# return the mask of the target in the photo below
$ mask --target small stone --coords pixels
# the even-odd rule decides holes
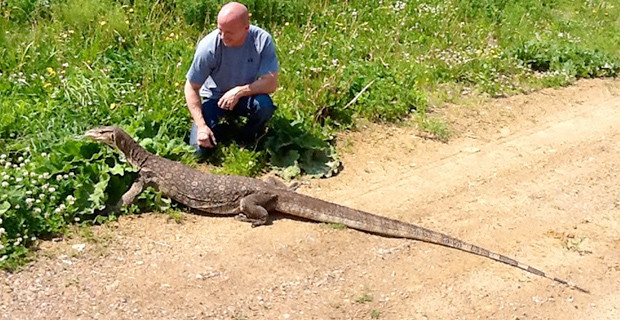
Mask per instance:
[[[509,128],[507,127],[503,127],[505,128],[500,129],[500,132],[501,136],[505,137],[509,135],[510,135],[511,132]]]
[[[115,280],[112,284],[106,286],[106,290],[109,291],[113,290],[117,288],[119,286],[120,282],[119,280]]]
[[[72,245],[72,248],[78,251],[79,252],[83,251],[85,247],[85,244],[81,243],[82,244],[76,244]]]

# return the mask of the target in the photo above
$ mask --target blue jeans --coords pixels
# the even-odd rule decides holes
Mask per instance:
[[[236,117],[240,116],[247,117],[247,122],[243,129],[240,139],[245,142],[249,142],[255,140],[264,129],[267,122],[272,116],[276,109],[270,96],[266,94],[240,98],[237,104],[232,111],[222,109],[218,107],[217,103],[220,99],[205,99],[202,104],[202,115],[207,125],[213,132],[217,141],[219,132],[218,127],[219,120],[223,117]],[[204,155],[208,153],[208,149],[198,145],[197,140],[197,127],[193,122],[190,135],[190,145],[194,147],[198,155]]]

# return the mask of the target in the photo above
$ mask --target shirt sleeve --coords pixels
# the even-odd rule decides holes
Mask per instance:
[[[258,74],[259,77],[265,75],[277,72],[279,71],[279,64],[277,59],[275,45],[273,40],[271,36],[268,36],[265,41],[265,43],[260,55],[260,64]]]
[[[211,37],[207,37],[198,44],[193,61],[186,75],[186,79],[194,83],[202,85],[212,73],[216,65],[215,48],[215,41],[211,41]]]

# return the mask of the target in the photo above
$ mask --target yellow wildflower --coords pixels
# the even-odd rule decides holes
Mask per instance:
[[[47,67],[46,70],[49,75],[53,77],[57,75],[56,71],[52,68],[51,67]]]

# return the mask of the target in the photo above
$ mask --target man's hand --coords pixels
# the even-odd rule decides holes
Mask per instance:
[[[242,88],[240,87],[235,87],[226,92],[219,100],[218,102],[218,106],[222,109],[232,111],[238,102],[240,97],[241,97],[241,92]]]
[[[208,148],[212,148],[216,146],[217,142],[214,135],[212,131],[208,126],[204,126],[204,127],[197,128],[197,142],[201,147]]]

